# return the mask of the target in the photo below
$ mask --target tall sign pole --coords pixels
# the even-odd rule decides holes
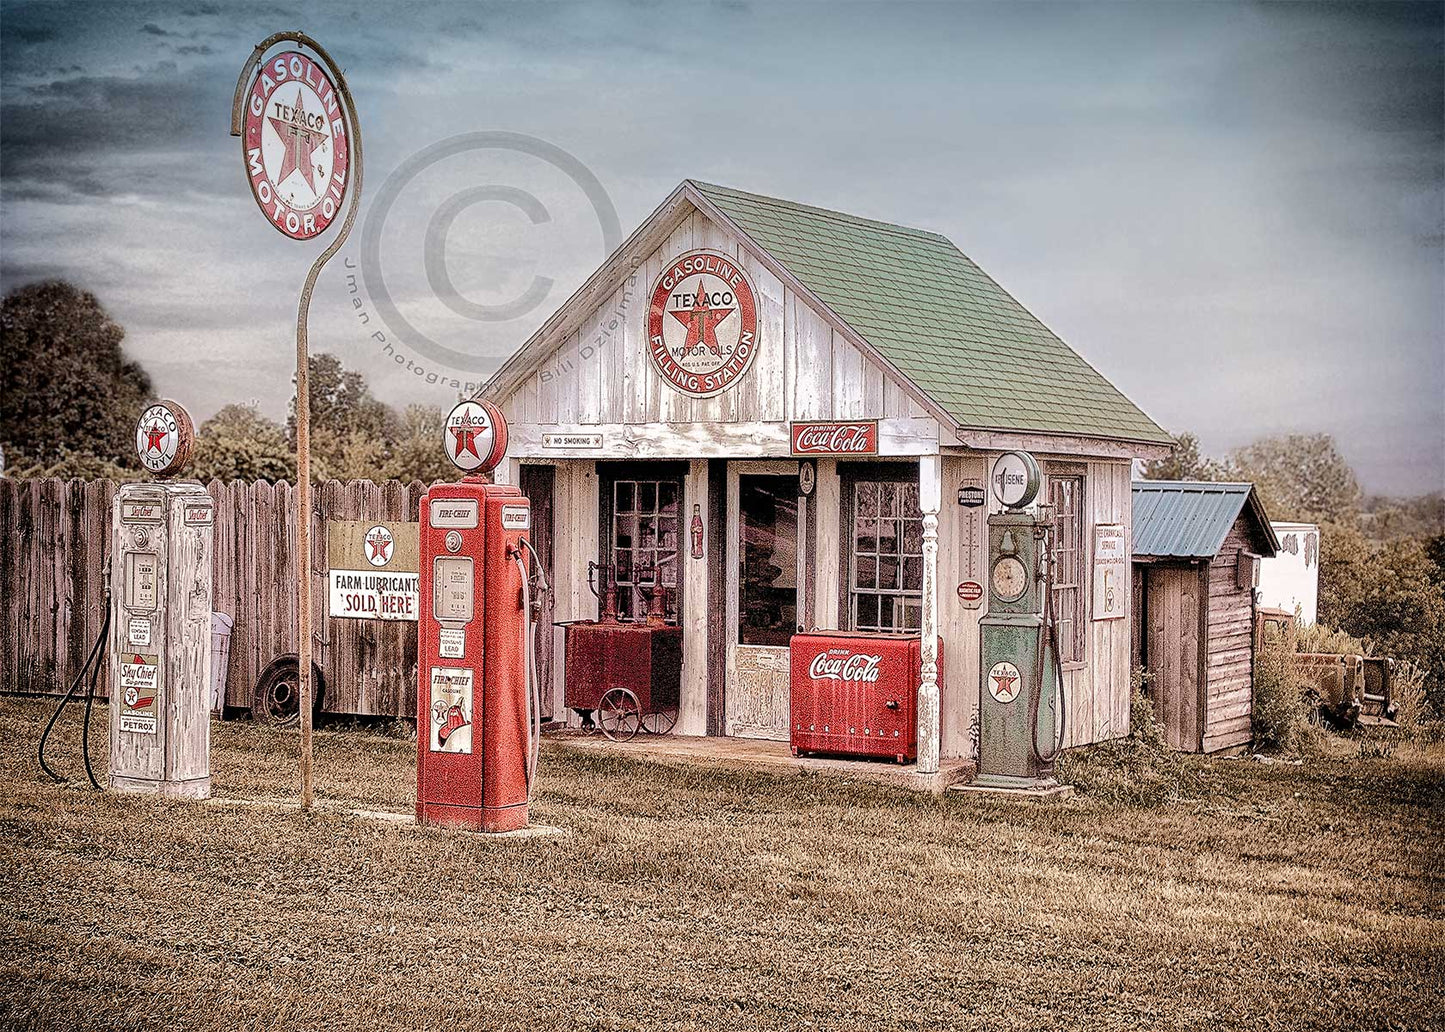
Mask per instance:
[[[307,327],[310,302],[320,271],[347,239],[358,211],[362,181],[362,144],[358,118],[344,75],[326,51],[304,32],[281,32],[258,43],[238,80],[232,108],[231,135],[241,137],[244,168],[255,200],[275,228],[291,239],[305,242],[327,231],[350,194],[340,230],[311,266],[300,295],[296,334],[296,434],[298,486],[296,512],[298,549],[297,574],[302,807],[309,810],[313,801],[313,745],[311,480],[309,445],[309,373]],[[288,41],[299,46],[265,57],[272,48]]]

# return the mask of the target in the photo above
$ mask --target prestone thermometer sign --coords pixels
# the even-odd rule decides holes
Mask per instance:
[[[351,149],[337,88],[323,68],[303,53],[288,50],[267,61],[254,79],[247,99],[242,140],[248,180],[258,205],[277,229],[292,239],[305,240],[324,232],[339,212],[348,186]]]

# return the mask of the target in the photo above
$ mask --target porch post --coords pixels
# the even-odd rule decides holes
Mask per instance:
[[[937,620],[938,519],[941,503],[941,457],[937,454],[921,456],[919,461],[920,505],[923,515],[922,530],[921,677],[917,710],[918,732],[917,772],[930,774],[939,771],[941,742],[940,697],[938,682]]]

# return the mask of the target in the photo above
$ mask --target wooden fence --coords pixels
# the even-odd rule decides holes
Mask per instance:
[[[112,500],[117,486],[109,481],[0,478],[0,691],[30,694],[62,694],[83,664],[104,619],[104,573],[109,561]],[[233,618],[226,705],[249,708],[258,676],[275,657],[298,652],[296,629],[294,488],[286,483],[213,482],[206,488],[216,503],[212,608]],[[416,626],[415,622],[327,619],[326,520],[415,521],[425,485],[418,482],[324,481],[313,492],[312,571],[317,663],[325,680],[324,710],[332,713],[413,717],[416,679]],[[109,691],[104,671],[97,691]]]

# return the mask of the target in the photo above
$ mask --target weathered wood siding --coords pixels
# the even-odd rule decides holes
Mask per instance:
[[[104,590],[111,524],[110,509],[116,486],[108,481],[85,482],[78,480],[0,478],[0,526],[5,529],[6,546],[0,549],[0,681],[0,690],[55,694],[64,692],[80,669],[99,634],[105,617]],[[108,664],[103,664],[98,690],[108,695]]]
[[[839,333],[729,234],[695,211],[683,218],[667,239],[610,296],[595,306],[543,364],[511,393],[497,398],[512,425],[512,453],[521,458],[549,455],[540,445],[541,432],[606,432],[607,447],[595,457],[623,455],[681,457],[760,457],[788,455],[787,423],[792,420],[880,419],[880,450],[885,454],[915,454],[938,451],[939,427],[921,403]],[[644,340],[647,293],[667,262],[700,247],[735,258],[757,290],[759,350],[752,366],[733,388],[708,399],[692,399],[667,386],[651,365]],[[556,457],[586,457],[583,453],[556,451]]]
[[[982,480],[998,453],[968,453],[943,456],[943,496],[939,532],[939,628],[944,641],[941,754],[945,757],[971,757],[977,754],[976,727],[981,679],[979,667],[979,622],[986,613],[988,575],[985,509],[970,510],[956,504],[956,491],[963,480]],[[1083,661],[1062,671],[1068,709],[1066,743],[1072,747],[1124,736],[1129,730],[1132,600],[1124,619],[1092,621],[1093,528],[1097,524],[1121,524],[1125,529],[1126,549],[1131,535],[1131,490],[1129,462],[1091,461],[1085,465],[1083,546],[1086,575],[1084,584],[1086,628]],[[976,580],[985,587],[985,606],[969,611],[959,599],[955,590],[963,580]],[[971,534],[968,519],[977,521]],[[1046,465],[1051,456],[1038,456]]]
[[[1203,717],[1201,689],[1201,649],[1203,630],[1204,581],[1200,566],[1185,564],[1150,566],[1146,572],[1146,653],[1152,680],[1151,693],[1155,701],[1157,719],[1164,725],[1166,743],[1174,750],[1199,752]]]
[[[939,515],[938,594],[938,630],[943,640],[940,755],[944,758],[976,758],[980,685],[979,658],[979,622],[987,611],[987,531],[986,508],[968,509],[957,504],[957,489],[963,480],[985,481],[987,465],[984,455],[947,455],[942,458],[943,497]],[[958,597],[957,586],[965,580],[975,580],[985,587],[985,597],[977,609],[968,609]]]
[[[0,526],[7,527],[12,545],[0,551],[0,623],[7,647],[0,649],[0,692],[62,694],[81,667],[104,619],[104,570],[109,558],[114,484],[108,481],[0,479]],[[291,485],[213,481],[206,489],[217,506],[213,550],[213,609],[234,617],[226,705],[249,708],[256,679],[276,655],[297,652],[295,596],[295,531]],[[314,490],[317,526],[312,536],[316,627],[325,629],[324,643],[315,652],[326,681],[326,711],[364,715],[413,716],[415,692],[416,624],[405,622],[326,619],[327,594],[324,522],[328,519],[416,520],[424,484],[325,481]],[[104,672],[97,690],[108,695],[109,677]]]
[[[1252,739],[1253,587],[1237,587],[1236,564],[1250,547],[1245,519],[1242,515],[1235,523],[1207,570],[1208,600],[1205,675],[1206,685],[1205,714],[1202,748],[1205,753],[1248,743]]]

